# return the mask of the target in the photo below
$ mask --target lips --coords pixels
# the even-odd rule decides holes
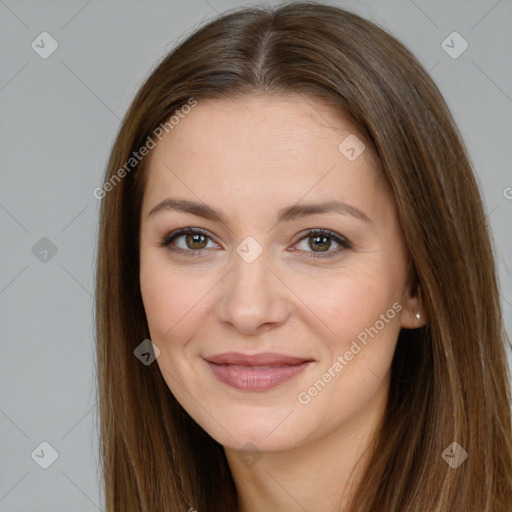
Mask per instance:
[[[275,353],[262,353],[250,355],[232,352],[206,357],[205,360],[218,380],[237,389],[251,391],[265,391],[286,382],[300,373],[314,361],[310,358],[298,357]]]
[[[205,358],[208,361],[217,364],[221,364],[247,366],[290,366],[299,364],[307,361],[311,361],[311,359],[291,356],[275,353],[262,353],[251,355],[233,352],[229,353],[225,353]]]

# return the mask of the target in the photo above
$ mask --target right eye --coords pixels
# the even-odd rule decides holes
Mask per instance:
[[[208,239],[212,240],[207,232],[198,228],[181,228],[183,229],[176,230],[166,235],[161,242],[160,245],[167,248],[171,252],[189,253],[188,256],[195,252],[194,256],[199,256],[203,250],[207,248]],[[176,242],[181,239],[183,239],[181,246]]]

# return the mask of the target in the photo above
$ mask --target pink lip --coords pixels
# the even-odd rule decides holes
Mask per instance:
[[[222,382],[237,389],[252,391],[265,391],[287,381],[300,373],[313,361],[306,358],[290,356],[276,353],[263,353],[250,355],[233,352],[206,357],[206,361],[217,378]],[[259,368],[263,365],[267,368]]]

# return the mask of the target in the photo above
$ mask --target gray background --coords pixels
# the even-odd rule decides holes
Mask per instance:
[[[93,286],[99,201],[93,197],[93,189],[100,185],[109,152],[121,119],[138,87],[154,65],[176,42],[205,21],[232,7],[262,4],[220,0],[156,1],[111,1],[89,0],[56,1],[0,0],[1,73],[0,78],[0,145],[2,184],[0,191],[0,222],[3,242],[0,249],[0,296],[2,339],[0,365],[0,511],[102,511],[97,449],[93,321]],[[406,44],[431,73],[448,102],[465,139],[482,191],[493,231],[502,288],[501,296],[508,330],[512,327],[512,242],[510,223],[512,212],[512,132],[512,0],[435,1],[417,0],[370,0],[366,2],[329,2],[349,9],[379,24]],[[458,58],[452,58],[440,44],[455,30],[470,44]],[[49,50],[49,40],[41,44],[39,35],[46,30],[58,43],[57,51],[44,60],[30,45],[34,41]],[[36,464],[52,461],[50,449],[38,446],[45,440],[58,452],[58,457],[47,470]],[[461,41],[454,41],[452,52],[461,48]]]

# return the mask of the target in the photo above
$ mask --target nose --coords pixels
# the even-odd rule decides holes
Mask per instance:
[[[223,279],[216,310],[218,320],[229,325],[246,334],[253,334],[284,323],[290,314],[291,306],[289,299],[290,292],[277,271],[272,268],[267,254],[264,250],[259,257],[250,263],[246,261],[236,253],[233,256],[233,267]]]

